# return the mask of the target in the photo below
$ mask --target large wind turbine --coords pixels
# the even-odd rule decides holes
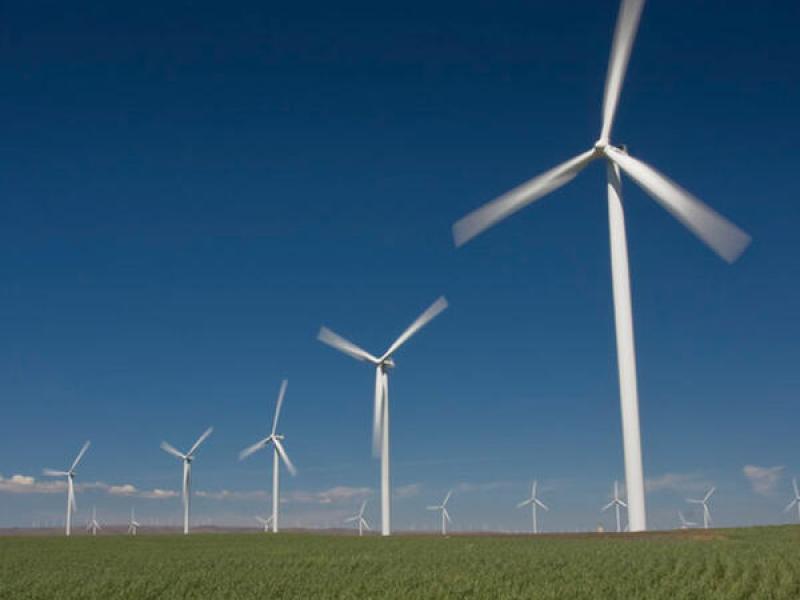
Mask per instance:
[[[77,509],[75,497],[74,480],[76,473],[76,468],[90,445],[90,441],[86,441],[73,462],[70,468],[66,471],[61,471],[50,469],[44,469],[43,474],[47,476],[59,477],[63,476],[67,478],[67,504],[65,524],[65,535],[71,536],[71,523],[72,515]]]
[[[184,454],[165,441],[161,442],[161,448],[166,452],[182,460],[183,464],[183,473],[182,496],[184,511],[184,534],[188,536],[189,530],[189,520],[191,493],[191,466],[198,448],[213,431],[213,427],[209,427],[197,440],[187,453]]]
[[[635,353],[627,243],[621,190],[620,169],[625,172],[662,206],[726,261],[733,262],[751,241],[748,235],[682,188],[643,162],[630,156],[625,147],[610,144],[610,135],[625,72],[630,55],[644,0],[623,0],[618,17],[609,64],[604,95],[602,128],[599,138],[591,149],[526,182],[471,213],[454,224],[453,231],[456,245],[460,246],[501,220],[569,182],[590,163],[600,158],[606,163],[611,262],[624,452],[630,531],[646,530],[646,516],[640,433]]]
[[[92,511],[92,516],[91,520],[87,523],[87,531],[91,533],[92,536],[96,536],[98,530],[102,529],[96,517],[96,508],[97,507],[93,506]]]
[[[537,489],[538,483],[535,479],[532,484],[530,497],[518,504],[517,507],[521,508],[530,504],[532,512],[532,534],[538,534],[537,511],[537,507],[540,507],[546,511],[550,510],[537,496]]]
[[[427,510],[436,511],[441,511],[441,527],[442,535],[447,535],[447,523],[451,523],[451,519],[446,507],[449,500],[452,494],[452,490],[450,490],[445,497],[441,505],[429,506],[426,507]]]
[[[278,515],[279,511],[279,480],[280,460],[282,459],[291,474],[295,476],[296,470],[284,448],[282,442],[284,436],[276,433],[279,416],[288,383],[284,378],[281,384],[273,421],[271,434],[263,439],[242,451],[238,457],[242,460],[255,452],[272,444],[273,448],[273,480],[272,503],[272,517],[271,517],[273,532],[277,533],[279,529]]]
[[[373,453],[381,457],[381,523],[382,535],[386,536],[391,534],[391,498],[389,462],[389,410],[388,371],[395,366],[392,356],[406,341],[446,308],[448,304],[444,297],[440,297],[421,314],[395,341],[381,357],[376,357],[325,327],[321,328],[318,335],[319,340],[361,361],[368,361],[376,367],[373,431]]]
[[[712,486],[702,499],[687,499],[686,501],[690,503],[698,504],[702,505],[703,509],[703,524],[705,529],[708,529],[711,522],[711,516],[708,504],[709,499],[714,493],[716,488]]]
[[[365,527],[368,531],[371,529],[368,523],[364,517],[365,510],[367,503],[366,499],[362,504],[360,509],[357,514],[346,519],[345,520],[346,523],[356,522],[358,527],[359,536],[363,536],[363,530]]]
[[[798,519],[800,522],[800,492],[798,489],[797,479],[794,477],[792,481],[793,485],[794,497],[785,509],[785,513],[792,509],[792,507],[797,507]]]
[[[141,525],[136,521],[135,516],[134,507],[131,508],[131,513],[128,530],[128,535],[136,536],[138,527]]]
[[[617,533],[622,532],[621,518],[620,513],[620,508],[627,508],[627,504],[620,498],[618,482],[614,480],[614,486],[613,499],[601,509],[604,512],[613,507],[615,508],[616,518],[616,529]]]

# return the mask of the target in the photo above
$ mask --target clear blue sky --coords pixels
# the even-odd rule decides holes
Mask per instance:
[[[544,518],[545,529],[594,528],[614,478],[623,478],[603,171],[595,164],[572,184],[456,251],[449,231],[453,221],[507,189],[589,147],[599,134],[602,93],[617,1],[575,3],[431,3],[270,6],[260,2],[7,3],[0,10],[0,424],[0,526],[63,518],[64,495],[40,484],[42,467],[65,468],[86,438],[93,441],[78,480],[103,484],[79,493],[80,521],[94,502],[105,520],[121,520],[134,503],[143,519],[179,517],[178,500],[147,500],[146,491],[179,489],[180,465],[157,447],[162,439],[185,448],[210,424],[217,429],[200,452],[194,473],[197,518],[244,524],[267,507],[270,467],[267,453],[238,463],[237,452],[267,432],[281,377],[290,378],[282,428],[299,476],[285,481],[287,523],[334,524],[378,484],[378,463],[370,458],[371,369],[315,341],[322,323],[378,354],[440,293],[452,306],[399,352],[391,382],[393,462],[397,527],[434,527],[436,517],[422,509],[457,486],[451,509],[457,527],[525,528],[528,514],[512,508],[536,476],[553,511]],[[800,47],[798,2],[703,2],[693,6],[653,0],[645,8],[615,124],[615,140],[689,189],[750,233],[755,241],[738,263],[728,267],[629,181],[625,180],[645,459],[651,526],[672,526],[685,497],[712,483],[719,487],[714,513],[720,524],[780,522],[797,462],[799,256],[797,158]],[[782,470],[756,471],[760,494],[743,472],[745,465]],[[105,485],[135,485],[132,497],[111,494]],[[14,485],[13,474],[37,479]],[[368,516],[377,525],[377,501]]]

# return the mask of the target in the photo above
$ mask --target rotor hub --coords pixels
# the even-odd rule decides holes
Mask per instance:
[[[395,364],[394,359],[390,357],[383,361],[381,364],[384,369],[388,369],[395,368]]]

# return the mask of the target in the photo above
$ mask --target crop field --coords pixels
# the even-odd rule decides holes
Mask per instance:
[[[11,536],[0,538],[0,599],[197,599],[442,598],[673,598],[800,598],[800,527],[772,527],[762,528],[625,535],[503,536],[400,536],[387,538],[285,533],[277,536],[256,534],[141,535],[131,538],[120,535],[61,537]]]

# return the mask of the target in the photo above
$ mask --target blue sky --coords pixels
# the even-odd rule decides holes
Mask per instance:
[[[437,520],[423,508],[456,487],[451,510],[457,528],[525,529],[528,513],[512,510],[536,476],[551,510],[544,529],[586,529],[612,520],[597,513],[623,471],[614,345],[603,169],[595,164],[561,190],[456,251],[449,230],[455,220],[503,191],[587,148],[598,137],[603,86],[617,2],[569,3],[444,4],[267,6],[262,3],[83,3],[78,7],[33,2],[1,8],[0,97],[0,305],[0,423],[0,527],[63,519],[64,494],[40,477],[42,467],[65,468],[86,438],[94,442],[79,472],[81,521],[92,503],[106,520],[122,520],[133,503],[144,521],[180,518],[176,498],[148,499],[153,490],[179,490],[180,465],[157,447],[162,439],[186,448],[210,424],[216,428],[195,465],[195,519],[242,524],[267,508],[270,466],[267,453],[238,463],[237,452],[267,432],[281,378],[290,379],[281,428],[300,475],[284,479],[286,523],[333,526],[371,493],[370,521],[377,525],[378,463],[370,457],[372,371],[314,340],[322,323],[378,354],[440,293],[451,306],[398,353],[390,384],[396,527],[436,527]],[[721,525],[781,522],[797,460],[796,428],[799,282],[796,178],[800,49],[797,2],[733,3],[715,0],[691,8],[652,0],[645,8],[615,123],[615,138],[751,233],[754,243],[733,267],[720,260],[629,181],[624,180],[631,265],[650,526],[671,527],[684,498],[716,483],[714,515]]]

